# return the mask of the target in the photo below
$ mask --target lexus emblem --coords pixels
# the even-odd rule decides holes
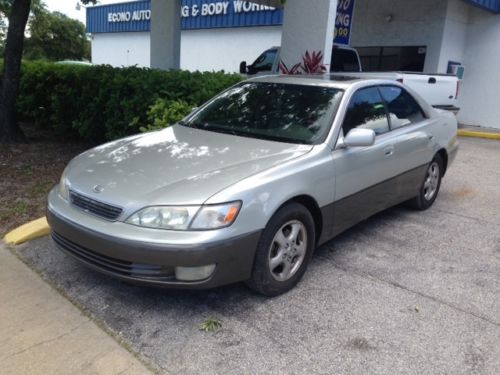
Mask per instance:
[[[96,193],[100,193],[104,190],[104,186],[100,185],[96,185],[93,187],[93,191]]]

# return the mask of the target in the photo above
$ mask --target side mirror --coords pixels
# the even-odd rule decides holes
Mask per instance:
[[[376,133],[371,129],[355,128],[350,130],[348,134],[342,139],[339,140],[338,144],[338,148],[355,147],[365,147],[372,146],[375,142]]]
[[[241,74],[247,74],[247,65],[246,61],[242,61],[240,64],[240,69],[239,69]]]

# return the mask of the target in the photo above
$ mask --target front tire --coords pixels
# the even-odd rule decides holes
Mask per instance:
[[[442,159],[438,153],[434,158],[429,165],[427,170],[426,175],[422,184],[418,195],[409,202],[412,207],[419,210],[425,210],[431,207],[436,199],[438,195],[440,188],[444,169],[443,168],[443,163]]]
[[[299,203],[289,203],[278,210],[268,223],[262,234],[258,244],[251,278],[245,283],[252,289],[266,296],[276,296],[291,290],[299,281],[305,272],[315,247],[315,230],[313,218],[308,210]]]

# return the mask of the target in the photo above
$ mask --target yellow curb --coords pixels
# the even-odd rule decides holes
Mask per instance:
[[[474,137],[490,139],[500,140],[500,133],[493,133],[478,131],[473,131],[461,129],[458,130],[458,135],[461,136],[470,137]]]
[[[48,223],[45,217],[43,217],[23,225],[13,230],[5,235],[4,240],[7,244],[18,245],[30,240],[48,235],[50,232],[50,228]]]

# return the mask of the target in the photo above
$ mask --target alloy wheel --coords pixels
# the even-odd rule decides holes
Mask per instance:
[[[274,279],[281,282],[288,280],[295,275],[303,262],[307,251],[307,231],[305,225],[301,222],[297,220],[293,220],[286,223],[277,231],[270,246],[269,255],[269,268]]]

